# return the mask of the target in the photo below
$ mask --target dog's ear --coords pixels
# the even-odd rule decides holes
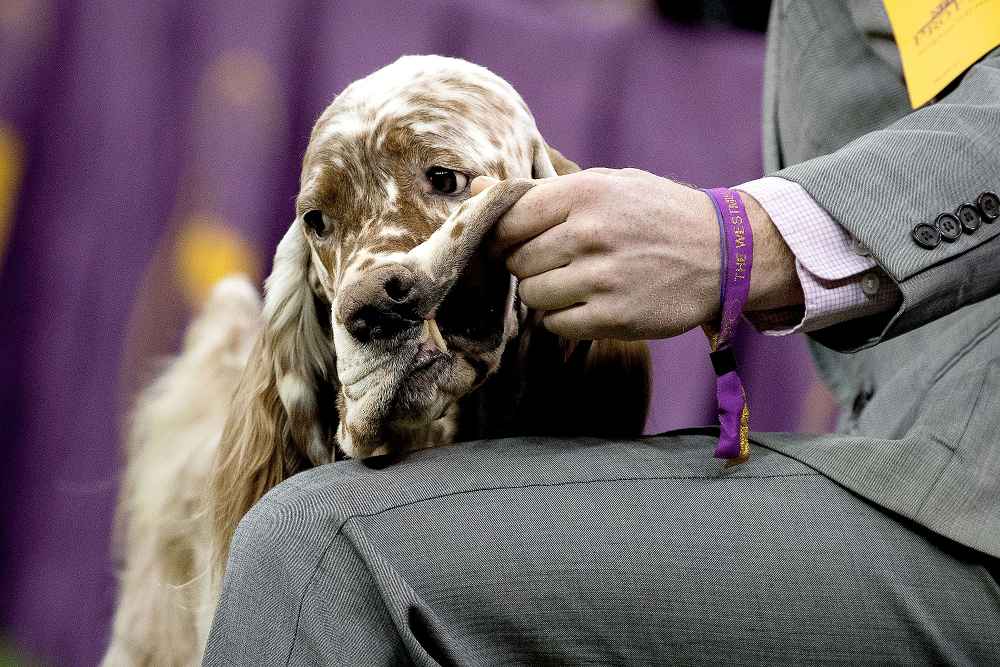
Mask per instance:
[[[328,305],[314,291],[315,274],[311,272],[311,252],[299,222],[295,221],[278,246],[271,275],[266,281],[263,326],[235,393],[214,462],[210,488],[215,574],[223,573],[232,535],[243,516],[257,500],[282,480],[306,468],[332,460],[338,419],[335,401],[338,387]]]
[[[520,336],[515,364],[521,379],[520,395],[513,427],[517,433],[568,436],[635,437],[643,432],[649,407],[651,362],[647,344],[642,341],[594,340],[568,340],[545,330],[541,323],[541,312],[530,311]]]
[[[629,437],[641,434],[645,424],[650,396],[650,355],[645,342],[608,340],[576,341],[561,338],[541,327],[541,313],[529,311],[523,324],[515,361],[521,378],[520,397],[512,427],[516,432],[557,435],[590,435],[610,437]],[[539,178],[569,174],[580,170],[579,166],[538,137],[533,148],[532,177]]]
[[[532,179],[544,178],[559,175],[564,175],[580,171],[580,167],[574,162],[566,158],[557,150],[549,146],[540,136],[535,139],[533,148],[532,171]]]

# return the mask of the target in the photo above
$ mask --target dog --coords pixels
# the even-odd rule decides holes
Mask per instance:
[[[399,457],[414,450],[466,440],[519,435],[591,435],[628,438],[643,431],[649,399],[649,354],[643,342],[564,340],[540,327],[540,316],[518,301],[515,281],[500,259],[483,249],[493,225],[537,180],[580,169],[544,141],[526,104],[509,84],[485,68],[454,58],[408,55],[345,88],[317,119],[303,160],[295,218],[277,248],[261,308],[248,281],[228,280],[217,288],[190,330],[180,355],[139,399],[134,414],[120,514],[124,538],[124,563],[119,600],[106,665],[191,664],[201,658],[233,534],[242,516],[270,489],[297,472],[342,458]],[[469,183],[480,174],[501,182],[470,198]]]

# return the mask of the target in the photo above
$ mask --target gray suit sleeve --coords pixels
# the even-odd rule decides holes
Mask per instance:
[[[783,169],[772,174],[800,183],[846,230],[872,250],[873,257],[899,287],[903,296],[899,308],[891,313],[844,323],[812,334],[820,343],[843,352],[861,349],[906,332],[953,311],[1000,292],[1000,222],[982,225],[976,232],[929,250],[914,243],[910,231],[919,222],[932,223],[941,212],[951,212],[985,191],[1000,192],[1000,49],[995,49],[967,71],[954,90],[935,103],[915,111],[888,126],[863,135],[834,152]]]

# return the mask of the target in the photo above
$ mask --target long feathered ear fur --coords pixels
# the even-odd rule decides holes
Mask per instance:
[[[329,305],[317,295],[309,248],[299,222],[294,223],[277,247],[273,270],[265,285],[264,324],[234,396],[213,467],[210,489],[214,572],[221,579],[233,534],[240,520],[256,501],[282,480],[306,468],[333,460],[334,436],[338,420],[335,402],[337,388],[335,357],[329,319]]]

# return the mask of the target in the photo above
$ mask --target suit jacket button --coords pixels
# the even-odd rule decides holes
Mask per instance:
[[[850,244],[852,252],[856,255],[866,257],[871,256],[871,251],[865,244],[856,238],[852,237]]]
[[[941,241],[941,234],[935,226],[928,223],[919,223],[912,228],[911,236],[917,244],[927,249],[932,249],[937,247]]]
[[[968,203],[964,203],[957,208],[954,215],[960,220],[963,228],[968,233],[973,233],[981,226],[982,220],[979,210],[974,204]]]
[[[1000,198],[995,192],[985,191],[978,196],[976,202],[980,211],[987,222],[991,222],[1000,217]]]
[[[935,225],[944,240],[951,242],[959,238],[962,234],[962,225],[958,218],[950,213],[942,213],[935,219]]]
[[[880,277],[875,273],[867,273],[862,277],[861,284],[862,292],[869,297],[873,297],[878,293],[880,285]]]

